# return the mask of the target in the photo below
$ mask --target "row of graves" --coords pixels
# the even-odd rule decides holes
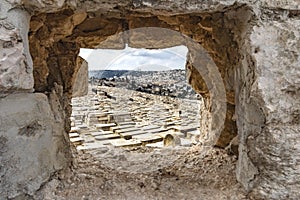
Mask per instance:
[[[197,102],[183,99],[173,99],[168,97],[149,94],[124,89],[101,86],[97,86],[89,91],[89,95],[82,97],[77,97],[72,99],[71,129],[69,135],[71,143],[75,145],[78,150],[93,149],[100,148],[107,145],[111,145],[115,147],[125,147],[144,146],[158,148],[180,146],[190,146],[197,143],[197,139],[200,133],[199,131],[198,112],[199,110]]]

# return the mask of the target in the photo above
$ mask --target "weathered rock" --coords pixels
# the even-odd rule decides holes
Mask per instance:
[[[2,94],[20,90],[33,90],[33,83],[32,66],[28,63],[24,54],[25,53],[23,40],[18,29],[13,25],[9,23],[4,21],[0,21],[0,82],[0,91]]]
[[[181,145],[181,141],[179,135],[173,134],[167,134],[163,139],[164,146],[167,147],[173,147]]]
[[[77,73],[74,73],[74,77],[75,77],[73,81],[74,81],[72,88],[72,97],[78,97],[82,96],[87,95],[88,91],[88,63],[84,60],[79,57],[78,58],[77,65],[79,65],[79,69]]]
[[[237,118],[240,133],[240,156],[238,164],[238,177],[245,187],[249,189],[254,186],[253,194],[261,198],[284,199],[295,199],[299,198],[300,194],[296,191],[300,181],[299,161],[300,155],[299,140],[300,84],[300,70],[299,65],[300,45],[299,41],[300,35],[297,29],[300,25],[299,19],[287,18],[282,21],[283,15],[278,19],[271,22],[264,21],[253,28],[250,37],[251,46],[250,53],[257,67],[256,78],[252,79],[250,88],[245,88],[241,87],[241,92],[239,96],[239,100],[243,106],[238,106],[238,113],[245,113]],[[245,165],[252,166],[250,170],[243,170]]]
[[[238,157],[239,153],[238,154],[239,143],[238,136],[237,136],[233,138],[230,143],[225,149],[226,149],[228,154],[231,155],[237,155]]]
[[[0,100],[0,173],[1,180],[0,185],[0,196],[5,199],[5,197],[13,198],[23,194],[33,195],[49,178],[51,174],[65,167],[67,163],[64,152],[60,151],[63,147],[60,141],[64,130],[62,126],[56,126],[53,114],[49,105],[47,97],[43,94],[14,94],[1,99]]]

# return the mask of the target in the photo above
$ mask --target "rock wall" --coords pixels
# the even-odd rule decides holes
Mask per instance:
[[[27,36],[24,36],[24,32],[28,32],[29,28],[29,15],[25,11],[19,10],[13,10],[6,14],[13,17],[7,20],[0,20],[0,48],[1,52],[0,57],[0,84],[1,96],[4,96],[9,93],[16,91],[32,91],[33,87],[32,63],[28,48],[28,41]]]
[[[277,13],[276,19],[270,20],[270,13],[263,13],[261,17],[265,19],[254,26],[249,35],[249,40],[245,43],[247,55],[243,61],[248,68],[243,67],[237,70],[236,75],[243,80],[238,86],[237,105],[237,112],[245,114],[238,117],[238,126],[240,134],[239,158],[237,176],[240,182],[249,190],[253,188],[252,192],[254,196],[273,199],[298,199],[300,195],[296,188],[298,188],[300,175],[299,160],[300,153],[299,144],[299,114],[300,102],[299,97],[300,81],[299,54],[300,46],[299,39],[300,35],[297,29],[300,24],[299,15],[295,16],[291,13],[288,14],[283,11]]]
[[[66,153],[63,148],[63,139],[61,138],[62,130],[62,125],[59,123],[55,123],[55,119],[46,95],[38,93],[21,93],[9,95],[0,99],[0,117],[1,121],[0,132],[0,173],[1,181],[0,186],[1,197],[16,198],[24,193],[32,195],[39,189],[42,184],[48,180],[53,173],[66,167],[67,161],[65,157]]]
[[[78,72],[73,74],[73,80],[72,93],[72,97],[79,97],[84,96],[88,94],[88,83],[89,79],[88,74],[88,65],[87,61],[86,61],[80,57],[78,57],[77,63],[78,69],[79,67]]]
[[[224,148],[237,133],[239,140],[239,160],[237,170],[237,178],[249,193],[255,198],[270,199],[299,199],[300,176],[299,167],[300,152],[299,141],[299,112],[300,108],[299,97],[299,29],[300,8],[298,0],[278,1],[274,0],[250,1],[243,0],[233,1],[211,0],[203,2],[185,1],[155,1],[147,0],[137,1],[113,0],[108,2],[100,0],[94,1],[59,0],[46,1],[5,0],[0,3],[0,99],[0,154],[1,196],[15,197],[26,194],[31,195],[56,171],[67,167],[71,162],[70,149],[67,134],[70,125],[69,118],[71,111],[70,103],[75,83],[74,79],[79,71],[77,55],[80,47],[97,48],[124,48],[126,42],[133,47],[147,47],[147,42],[137,39],[139,35],[109,39],[122,31],[145,27],[159,27],[177,31],[188,36],[201,45],[209,53],[220,73],[220,80],[214,84],[222,83],[225,87],[227,111],[223,113],[226,117],[225,125],[217,144]],[[192,52],[189,46],[191,55],[187,68],[191,85],[204,96],[204,104],[202,114],[203,133],[209,136],[210,132],[218,122],[218,118],[211,117],[214,96],[210,92],[214,85],[205,81],[216,74],[210,70],[199,73],[196,69]],[[177,38],[168,43],[156,43],[156,49],[179,44]],[[26,166],[33,166],[27,171]]]
[[[5,1],[1,1],[0,4],[1,15],[0,20],[0,181],[0,199],[12,198],[17,198],[24,199],[26,195],[33,195],[51,176],[59,170],[65,169],[70,164],[71,159],[69,139],[65,130],[64,117],[58,118],[64,112],[64,108],[59,108],[61,97],[54,99],[57,94],[57,90],[50,93],[34,93],[34,83],[32,59],[29,52],[28,33],[29,29],[30,15],[27,11],[15,7]]]

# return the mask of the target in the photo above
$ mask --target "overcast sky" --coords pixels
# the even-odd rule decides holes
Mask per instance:
[[[150,71],[153,70],[160,70],[181,69],[185,69],[186,57],[188,50],[185,46],[178,46],[170,48],[154,50],[142,49],[138,49],[127,47],[123,50],[91,49],[80,49],[80,56],[88,61],[89,66],[89,70],[144,70],[146,69]]]

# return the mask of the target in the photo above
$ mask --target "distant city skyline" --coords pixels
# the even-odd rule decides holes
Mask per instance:
[[[83,58],[88,62],[89,66],[89,70],[136,70],[145,71],[145,69],[148,71],[157,71],[179,69],[184,69],[186,62],[186,56],[188,51],[187,47],[183,46],[178,46],[170,48],[149,50],[141,48],[142,49],[133,48],[126,46],[126,48],[122,50],[102,49],[87,49],[81,48],[79,56]]]

